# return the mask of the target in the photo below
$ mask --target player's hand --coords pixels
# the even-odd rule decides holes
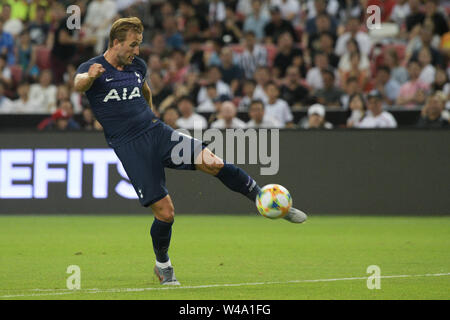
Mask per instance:
[[[106,71],[102,65],[97,63],[95,63],[91,65],[88,71],[88,76],[92,78],[96,79],[99,77]]]

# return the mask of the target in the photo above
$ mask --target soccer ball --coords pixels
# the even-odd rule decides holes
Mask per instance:
[[[260,192],[256,198],[256,205],[259,212],[263,216],[271,219],[275,219],[284,217],[288,212],[292,205],[292,198],[288,190],[282,186],[278,184],[270,184],[263,187]]]

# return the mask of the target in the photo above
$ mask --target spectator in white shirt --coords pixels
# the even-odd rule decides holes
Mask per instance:
[[[392,11],[390,18],[390,20],[394,22],[400,26],[405,22],[406,18],[410,15],[411,11],[408,0],[397,0],[397,2]]]
[[[435,77],[436,69],[432,64],[432,57],[430,49],[427,47],[422,47],[419,52],[418,55],[418,60],[422,68],[422,70],[419,77],[419,80],[426,84],[431,85],[434,81]]]
[[[267,101],[265,112],[270,116],[274,118],[281,123],[282,127],[293,128],[294,126],[293,120],[293,116],[289,106],[285,100],[279,98],[280,91],[277,85],[273,82],[269,82],[266,86],[266,91],[268,98],[268,103]]]
[[[185,96],[179,99],[177,106],[182,116],[176,121],[176,125],[180,128],[189,130],[196,129],[207,129],[207,123],[206,119],[202,116],[194,112],[194,106],[193,102],[189,96]]]
[[[53,113],[56,109],[56,102],[57,90],[56,86],[52,84],[52,74],[50,70],[43,70],[39,78],[39,83],[33,84],[31,85],[29,95],[31,100],[36,102],[39,107],[33,113]]]
[[[29,96],[30,86],[28,82],[23,82],[18,85],[17,91],[19,98],[13,101],[13,107],[11,111],[11,113],[19,114],[20,113],[27,113],[31,114],[35,112],[35,110],[39,108],[37,102],[29,98]]]
[[[265,113],[265,109],[264,104],[261,100],[252,100],[249,109],[248,113],[251,120],[247,122],[247,128],[280,128],[283,126],[276,119]]]
[[[245,32],[245,49],[239,56],[239,62],[241,67],[244,71],[246,78],[252,78],[256,70],[259,66],[267,66],[268,62],[267,57],[267,51],[265,47],[257,43],[255,33],[251,31]]]
[[[324,84],[322,74],[323,71],[328,69],[332,66],[329,66],[329,60],[327,54],[322,52],[318,52],[314,57],[314,61],[315,67],[311,68],[308,72],[306,76],[306,81],[310,88],[314,91],[324,88]]]
[[[207,84],[201,87],[199,91],[197,96],[197,100],[198,104],[201,104],[207,100],[208,100],[207,85],[210,84],[215,84],[218,96],[223,95],[227,96],[232,97],[232,94],[230,86],[220,79],[223,77],[218,66],[212,66],[208,68],[207,80]]]
[[[340,36],[337,41],[335,49],[335,54],[342,57],[346,52],[346,46],[349,39],[354,38],[358,42],[360,50],[364,54],[370,54],[371,49],[372,45],[369,35],[367,33],[360,31],[361,24],[359,18],[355,17],[351,17],[348,21],[347,26],[348,31]]]
[[[383,111],[383,98],[381,94],[377,91],[373,89],[368,95],[367,111],[365,117],[359,123],[355,124],[356,129],[357,128],[371,129],[376,128],[397,128],[397,123],[395,119],[392,114],[386,111]]]
[[[300,126],[303,129],[332,129],[333,125],[325,120],[326,111],[324,106],[320,104],[314,104],[308,108],[307,118],[301,121]]]
[[[117,7],[115,1],[109,0],[95,0],[89,3],[87,8],[86,17],[84,21],[84,26],[88,37],[94,36],[97,41],[95,47],[95,52],[98,54],[102,54],[105,48],[105,44],[107,39],[109,35],[109,31],[114,18],[117,13]]]
[[[271,6],[275,7],[279,7],[282,15],[283,19],[290,21],[295,25],[299,25],[297,24],[301,21],[298,21],[301,9],[300,6],[299,1],[295,0],[271,0]]]
[[[211,124],[211,128],[218,129],[246,129],[246,123],[236,117],[237,110],[235,105],[230,101],[226,101],[221,104],[218,119]]]

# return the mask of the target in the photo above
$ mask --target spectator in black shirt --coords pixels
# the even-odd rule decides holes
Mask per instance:
[[[434,23],[434,28],[433,33],[438,35],[441,36],[450,30],[447,21],[445,17],[442,13],[437,11],[437,7],[440,1],[436,0],[427,0],[425,3],[425,20],[430,20]]]
[[[279,36],[278,41],[278,53],[275,58],[273,66],[274,66],[276,70],[274,75],[280,78],[284,77],[287,67],[292,64],[299,65],[299,63],[295,61],[298,56],[300,60],[303,53],[301,49],[294,46],[293,38],[289,32],[284,32]]]
[[[34,21],[30,22],[28,29],[30,35],[32,45],[45,45],[50,28],[49,24],[45,22],[45,17],[47,12],[46,7],[42,6],[38,6],[36,10],[36,16]]]
[[[421,113],[421,117],[418,122],[416,126],[419,128],[444,128],[449,127],[449,122],[442,118],[442,111],[444,110],[444,106],[445,100],[441,98],[438,94],[434,95],[435,96],[430,96],[427,100],[427,102],[423,108]]]
[[[420,0],[409,0],[410,12],[406,19],[406,23],[407,31],[411,32],[416,25],[419,25],[423,23],[425,19],[425,15],[420,9]]]
[[[157,107],[155,108],[159,108],[160,104],[169,96],[173,93],[171,86],[167,85],[164,84],[163,79],[161,74],[157,72],[152,72],[149,76],[150,80],[150,84],[152,92],[152,96],[153,104]]]
[[[228,47],[224,47],[221,51],[220,55],[221,63],[220,70],[222,74],[222,80],[229,85],[233,93],[235,93],[240,83],[240,79],[244,79],[244,73],[242,69],[238,65],[234,64],[233,59],[233,54],[232,50]]]
[[[291,65],[287,68],[286,72],[286,76],[281,87],[280,94],[280,98],[284,100],[293,108],[305,106],[311,103],[311,99],[307,88],[301,84],[300,72],[296,66]]]
[[[264,28],[264,30],[267,42],[276,43],[281,34],[288,32],[290,33],[294,42],[298,42],[299,40],[296,32],[290,21],[283,19],[280,11],[279,7],[275,6],[270,9],[271,18]]]

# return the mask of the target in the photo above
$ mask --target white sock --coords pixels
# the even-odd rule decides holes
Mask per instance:
[[[172,265],[171,264],[170,258],[168,261],[163,263],[162,262],[158,262],[156,259],[156,266],[159,268],[166,268]]]

